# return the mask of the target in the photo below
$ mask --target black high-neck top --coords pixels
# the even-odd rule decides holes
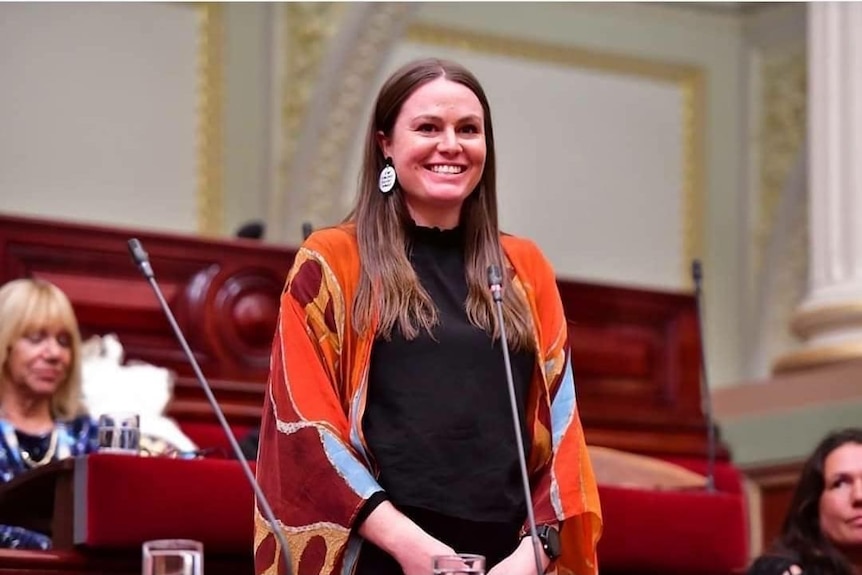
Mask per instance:
[[[437,307],[440,321],[433,331],[433,338],[423,330],[413,341],[407,341],[396,327],[389,342],[379,337],[372,348],[366,409],[363,424],[370,451],[380,470],[379,481],[391,502],[430,532],[441,531],[443,536],[473,522],[496,525],[517,540],[517,532],[526,517],[526,503],[521,478],[502,350],[489,334],[469,323],[466,312],[467,287],[464,264],[464,234],[461,228],[449,230],[413,226],[409,228],[410,240],[409,257],[422,285]],[[535,366],[534,352],[509,350],[523,439],[530,444],[524,425],[526,394]],[[482,549],[455,549],[461,551],[482,553]]]

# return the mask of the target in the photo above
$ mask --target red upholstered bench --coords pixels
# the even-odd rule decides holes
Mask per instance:
[[[731,575],[743,569],[748,561],[748,528],[746,504],[739,472],[727,462],[716,465],[716,492],[710,493],[703,490],[655,490],[600,486],[600,497],[606,527],[599,545],[599,564],[602,573],[620,573],[646,575]],[[705,461],[677,459],[672,461],[702,474]]]

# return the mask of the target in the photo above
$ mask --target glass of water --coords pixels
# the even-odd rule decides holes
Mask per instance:
[[[433,575],[485,575],[485,556],[474,554],[456,554],[452,555],[437,556],[433,557]]]
[[[140,447],[140,419],[138,415],[133,413],[105,413],[100,416],[98,422],[99,452],[119,453],[137,455]]]
[[[197,541],[185,539],[164,539],[144,542],[142,546],[143,565],[142,570],[142,575],[203,575],[203,544]]]

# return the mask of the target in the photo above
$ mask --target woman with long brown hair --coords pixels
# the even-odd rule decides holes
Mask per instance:
[[[594,575],[601,520],[596,486],[576,406],[565,319],[552,268],[533,242],[500,233],[497,216],[496,163],[490,105],[475,75],[454,62],[429,59],[408,63],[390,76],[379,92],[368,129],[356,206],[343,224],[313,233],[299,249],[283,294],[263,415],[257,472],[287,538],[296,573],[375,575],[430,574],[433,556],[459,552],[484,554],[490,574],[536,574],[536,556],[528,534],[527,505],[533,506],[541,542],[541,570]],[[256,514],[255,571],[268,572],[280,562],[278,544],[265,520]],[[502,305],[506,339],[503,343],[486,274],[492,265],[503,272]],[[516,443],[501,345],[508,346],[523,446]],[[519,471],[519,447],[527,453],[531,496],[527,502]]]
[[[751,575],[862,575],[862,428],[846,428],[828,434],[815,449],[804,465],[779,537],[770,550],[755,561],[749,569]]]

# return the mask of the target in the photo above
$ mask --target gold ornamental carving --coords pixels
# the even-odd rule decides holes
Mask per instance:
[[[763,259],[766,245],[773,229],[777,207],[790,172],[799,154],[806,132],[807,112],[807,69],[805,53],[782,54],[764,57],[760,72],[763,87],[762,104],[763,115],[759,125],[759,133],[754,143],[759,152],[760,159],[757,198],[757,221],[754,236],[754,271],[758,275],[763,268]]]
[[[384,3],[369,12],[361,31],[351,48],[350,56],[342,63],[340,78],[329,107],[330,111],[324,121],[314,166],[311,172],[309,185],[304,196],[303,212],[311,222],[328,222],[342,217],[340,202],[342,189],[343,169],[354,132],[357,128],[356,119],[361,112],[365,97],[376,74],[377,68],[391,41],[390,36],[410,9],[409,5],[401,3]],[[360,129],[366,127],[362,122]]]
[[[791,176],[804,160],[804,145],[807,128],[807,60],[803,48],[762,53],[757,71],[761,87],[758,107],[762,110],[751,145],[758,152],[757,175],[754,192],[754,210],[752,238],[749,248],[751,256],[751,271],[760,291],[762,305],[768,306],[764,333],[772,349],[767,350],[773,371],[797,364],[790,353],[789,359],[781,356],[789,349],[795,349],[798,343],[788,329],[792,324],[795,310],[806,290],[808,262],[808,207],[804,199],[796,198],[797,190],[790,190]],[[781,224],[782,218],[791,218]]]
[[[345,4],[328,2],[314,3],[297,2],[285,4],[284,14],[287,37],[286,55],[282,80],[284,87],[281,105],[281,138],[283,146],[279,168],[279,185],[273,199],[273,213],[279,218],[284,212],[284,204],[298,175],[293,163],[302,133],[304,119],[331,39],[338,30],[339,22],[345,8]]]
[[[223,6],[216,3],[205,3],[197,7],[198,26],[197,75],[198,98],[197,107],[197,211],[198,231],[203,235],[215,236],[222,233],[224,216],[223,180],[223,157],[224,145],[223,122],[223,67],[224,21]]]

